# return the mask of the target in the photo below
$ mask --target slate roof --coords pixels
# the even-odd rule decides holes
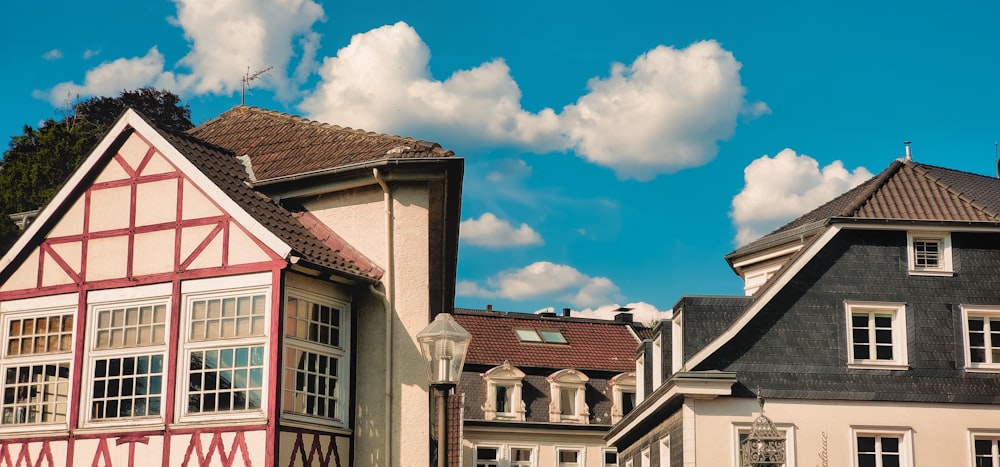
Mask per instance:
[[[189,135],[157,129],[163,137],[248,213],[270,231],[289,245],[304,260],[315,265],[337,271],[368,282],[377,282],[384,273],[381,269],[329,229],[308,228],[310,214],[306,218],[306,224],[302,223],[303,213],[294,213],[275,203],[265,195],[250,188],[250,181],[243,166],[231,152],[204,142]]]
[[[795,238],[809,237],[817,233],[833,218],[916,221],[1000,222],[1000,179],[906,160],[896,160],[880,174],[753,242],[739,248],[725,257],[732,265],[733,259],[764,250]]]
[[[532,367],[556,369],[598,370],[616,372],[634,371],[636,350],[639,342],[630,329],[631,325],[615,321],[564,317],[544,317],[532,314],[494,312],[463,309],[456,309],[454,316],[457,322],[472,334],[472,338],[465,364],[500,365],[506,360],[520,368]],[[513,329],[559,330],[565,338],[568,344],[521,343]]]
[[[684,358],[688,358],[724,332],[747,307],[753,303],[753,298],[744,296],[684,296],[675,305],[673,309],[682,313]]]
[[[329,169],[388,159],[415,159],[451,157],[455,154],[435,143],[404,137],[373,133],[314,121],[283,113],[245,106],[237,106],[189,131],[191,135],[209,143],[228,149],[239,156],[249,155],[256,180],[263,181],[323,171]]]

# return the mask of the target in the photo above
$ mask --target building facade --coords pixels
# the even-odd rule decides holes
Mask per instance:
[[[455,312],[455,319],[473,335],[458,391],[464,398],[462,437],[462,465],[473,467],[535,467],[548,466],[571,467],[602,467],[617,465],[617,452],[602,439],[610,427],[635,406],[634,356],[636,347],[649,329],[632,321],[629,313],[620,314],[615,321],[574,318],[552,314],[526,314],[462,309]]]
[[[644,375],[637,408],[611,429],[606,439],[621,451],[621,465],[633,467],[666,466],[741,466],[741,445],[763,412],[784,441],[784,461],[770,463],[788,466],[841,466],[1000,465],[1000,367],[996,364],[1000,332],[1000,285],[996,273],[1000,260],[1000,180],[900,159],[869,181],[726,257],[746,282],[748,297],[682,297],[674,307],[672,318],[656,327],[656,337],[640,347],[637,372]]]
[[[347,129],[241,105],[182,135],[158,129],[132,110],[126,112],[0,262],[0,312],[4,336],[0,369],[5,376],[0,414],[0,461],[11,466],[269,466],[424,465],[431,459],[427,373],[413,336],[439,312],[449,312],[453,298],[463,161],[432,143]]]

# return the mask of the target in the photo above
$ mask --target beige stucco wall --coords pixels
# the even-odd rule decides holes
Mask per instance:
[[[1000,407],[986,405],[888,403],[871,402],[768,400],[765,405],[765,413],[779,428],[793,431],[794,459],[790,458],[787,467],[810,467],[820,464],[820,453],[827,452],[829,466],[854,466],[854,428],[860,431],[903,430],[910,432],[908,455],[912,456],[910,465],[921,466],[967,465],[971,463],[971,432],[985,430],[1000,431]],[[749,425],[760,412],[755,399],[720,398],[715,400],[688,401],[696,433],[696,464],[686,457],[684,466],[736,466],[736,424]],[[824,431],[827,437],[827,447],[823,447]],[[685,443],[690,441],[685,435]]]
[[[474,427],[465,426],[464,430],[463,449],[463,467],[475,467],[475,446],[497,447],[504,451],[517,447],[534,449],[536,466],[557,466],[556,448],[579,449],[584,452],[583,467],[604,467],[604,451],[608,449],[603,439],[603,433],[575,431],[564,431],[541,429],[525,429]]]
[[[415,183],[401,185],[393,184],[395,308],[393,315],[392,358],[392,427],[385,430],[385,307],[382,298],[373,294],[358,301],[358,361],[356,401],[357,417],[355,440],[355,466],[385,465],[384,436],[391,433],[392,465],[425,465],[429,456],[430,422],[428,412],[428,383],[427,366],[422,357],[414,336],[429,323],[429,255],[428,232],[429,196],[426,184]],[[388,269],[386,241],[385,207],[382,190],[376,184],[358,189],[324,196],[305,203],[305,207],[366,256],[384,269]]]

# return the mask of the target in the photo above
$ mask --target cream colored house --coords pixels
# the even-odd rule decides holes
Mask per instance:
[[[908,159],[896,161],[877,176],[756,241],[737,249],[725,258],[746,283],[747,297],[682,297],[673,308],[672,318],[657,325],[654,337],[642,345],[637,362],[639,405],[608,432],[607,441],[621,451],[621,465],[628,467],[742,466],[741,445],[763,421],[756,394],[764,397],[763,415],[770,420],[775,438],[784,442],[783,455],[755,465],[865,467],[1000,466],[1000,217],[1000,179],[913,162]]]
[[[413,336],[438,313],[452,311],[463,161],[433,143],[342,128],[255,108],[237,107],[183,135],[160,130],[132,110],[126,112],[0,262],[3,398],[0,402],[0,466],[370,466],[428,465],[431,452],[427,372]]]

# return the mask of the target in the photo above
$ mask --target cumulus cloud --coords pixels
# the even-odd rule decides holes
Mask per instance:
[[[189,52],[174,65],[168,68],[164,57],[154,46],[144,57],[122,58],[102,63],[87,73],[83,84],[63,82],[46,91],[37,91],[36,95],[58,105],[65,99],[67,91],[81,97],[116,94],[123,89],[153,86],[184,94],[200,95],[205,94],[227,95],[241,90],[241,76],[249,70],[254,73],[269,64],[274,67],[265,80],[255,81],[254,86],[273,89],[279,99],[290,100],[298,97],[298,86],[316,69],[315,56],[320,37],[311,29],[315,23],[324,19],[323,7],[311,0],[206,0],[173,0],[177,7],[177,16],[170,21],[181,28],[190,46]],[[100,51],[87,50],[83,56],[90,59]]]
[[[742,245],[746,244],[843,193],[872,177],[871,173],[864,167],[858,167],[851,171],[846,169],[840,160],[821,168],[816,160],[804,154],[798,155],[791,149],[784,149],[773,157],[765,155],[755,160],[744,169],[745,184],[741,192],[734,197],[730,214],[737,229],[736,244]]]
[[[619,177],[647,180],[659,174],[703,164],[715,156],[718,141],[731,137],[740,114],[753,117],[769,112],[765,103],[747,103],[739,72],[741,64],[715,41],[698,42],[683,49],[660,46],[646,52],[629,65],[613,64],[609,77],[590,79],[587,93],[558,113],[549,107],[534,114],[521,107],[521,91],[502,58],[456,72],[442,82],[430,74],[430,50],[411,26],[401,22],[356,35],[335,57],[327,57],[319,73],[322,81],[299,107],[312,118],[378,131],[411,134],[447,141],[450,146],[465,149],[486,145],[508,145],[539,153],[572,150],[589,161],[614,169]]]
[[[52,61],[60,59],[63,57],[62,51],[58,49],[52,49],[42,54],[42,58],[47,61]]]
[[[461,240],[469,244],[491,248],[499,248],[519,246],[538,245],[543,243],[541,236],[526,223],[521,223],[519,227],[515,228],[507,221],[499,219],[492,213],[486,212],[477,219],[472,218],[462,221],[460,225]]]
[[[122,58],[102,64],[86,73],[83,84],[78,84],[71,82],[60,83],[47,92],[35,92],[36,97],[47,99],[54,106],[60,106],[68,97],[72,99],[85,96],[104,96],[117,95],[122,89],[133,89],[151,85],[170,89],[172,81],[170,74],[164,74],[164,57],[154,46],[143,57]]]
[[[592,277],[582,273],[571,266],[555,264],[550,262],[537,262],[520,269],[504,271],[488,279],[485,287],[473,281],[460,281],[457,285],[457,295],[490,298],[498,297],[514,300],[523,300],[545,298],[562,301],[581,307],[590,307],[621,300],[620,288],[607,278],[601,277]]]
[[[635,322],[639,322],[651,326],[660,321],[670,319],[673,310],[659,310],[653,305],[644,302],[628,303],[624,307],[618,304],[612,304],[602,305],[595,308],[588,308],[580,310],[571,310],[570,315],[573,317],[596,319],[613,320],[618,313],[626,312],[631,313]],[[544,312],[556,312],[555,309],[550,307],[536,311],[536,314]]]

